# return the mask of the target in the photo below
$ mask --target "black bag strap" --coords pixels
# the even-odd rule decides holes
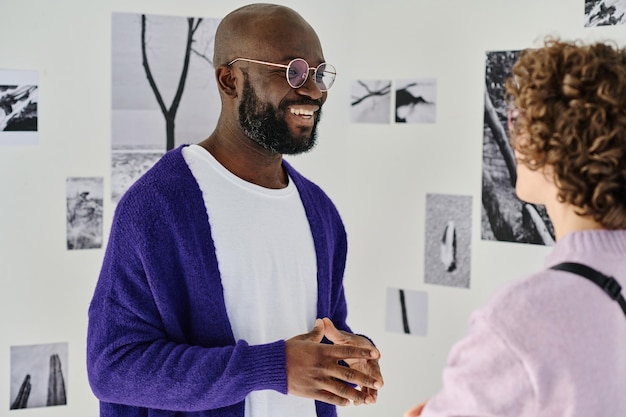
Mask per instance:
[[[550,269],[565,271],[573,273],[584,277],[590,280],[599,286],[609,297],[617,302],[626,316],[626,301],[621,293],[621,287],[617,280],[583,264],[571,262],[565,262],[552,266]]]

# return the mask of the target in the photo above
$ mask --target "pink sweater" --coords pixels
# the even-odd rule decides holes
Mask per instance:
[[[626,317],[617,304],[595,284],[581,277],[562,271],[544,270],[511,283],[497,293],[486,306],[476,311],[471,317],[469,334],[452,348],[444,374],[443,389],[430,400],[422,413],[423,417],[459,416],[572,417],[609,417],[626,416]],[[574,232],[559,240],[545,260],[546,268],[564,261],[580,262],[614,277],[626,288],[626,231],[602,231]]]

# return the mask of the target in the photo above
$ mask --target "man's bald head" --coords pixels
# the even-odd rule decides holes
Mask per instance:
[[[226,65],[237,57],[252,57],[256,59],[264,59],[259,54],[268,49],[278,47],[281,43],[288,44],[294,41],[293,36],[288,35],[288,32],[313,33],[319,46],[319,41],[312,27],[294,10],[285,6],[265,3],[258,3],[244,6],[230,13],[222,19],[216,31],[214,53],[214,66]]]

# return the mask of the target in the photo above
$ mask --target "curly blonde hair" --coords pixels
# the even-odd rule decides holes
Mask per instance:
[[[519,110],[520,115],[511,136],[519,139],[511,142],[520,156],[519,162],[534,170],[550,165],[553,169],[559,192],[559,201],[569,203],[576,207],[579,214],[591,217],[607,229],[626,229],[626,50],[608,42],[585,45],[580,41],[568,42],[547,38],[542,48],[524,50],[513,67],[512,76],[506,83],[506,91],[511,105]]]

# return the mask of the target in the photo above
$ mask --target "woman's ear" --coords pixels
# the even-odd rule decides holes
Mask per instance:
[[[237,76],[235,73],[233,68],[229,66],[223,65],[216,68],[216,78],[218,89],[226,96],[235,98],[237,95]]]

